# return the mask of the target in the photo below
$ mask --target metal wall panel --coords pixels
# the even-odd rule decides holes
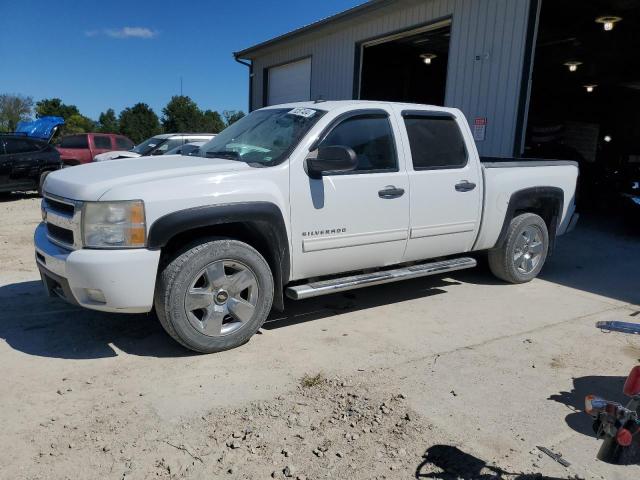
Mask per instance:
[[[356,52],[357,43],[389,33],[421,25],[451,16],[452,29],[445,105],[462,109],[471,123],[478,117],[487,117],[486,140],[477,142],[481,156],[509,156],[513,154],[525,51],[530,0],[398,0],[388,6],[347,19],[333,22],[250,54],[254,63],[253,105],[257,108],[264,104],[263,97],[264,76],[268,67],[308,56],[312,58],[311,99],[353,99]]]

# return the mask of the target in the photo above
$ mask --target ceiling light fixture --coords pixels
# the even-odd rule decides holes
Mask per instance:
[[[612,141],[612,137],[609,135],[605,135],[604,137],[604,141],[608,143]]]
[[[568,61],[563,64],[566,66],[567,66],[570,72],[575,72],[578,68],[579,65],[582,65],[582,62],[576,61]]]
[[[595,19],[595,22],[603,24],[604,31],[609,31],[613,30],[615,23],[622,21],[622,17],[616,16],[601,16]]]
[[[584,85],[584,87],[588,93],[590,93],[594,91],[594,90],[597,86],[597,84],[587,84],[589,85]]]
[[[437,55],[436,54],[430,53],[424,53],[426,54],[421,54],[420,57],[423,61],[425,64],[429,65],[433,62],[431,61],[437,57]]]

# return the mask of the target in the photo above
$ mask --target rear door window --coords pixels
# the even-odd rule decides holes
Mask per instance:
[[[116,142],[116,146],[118,150],[129,150],[133,148],[134,146],[133,142],[127,138],[118,136],[119,137],[115,137]]]
[[[98,135],[94,136],[94,144],[97,149],[111,149],[111,138],[108,136],[103,136]]]
[[[467,163],[467,151],[463,137],[456,121],[452,116],[447,115],[411,112],[402,112],[409,140],[414,170],[463,168]]]
[[[60,144],[60,148],[77,149],[85,149],[89,148],[88,143],[87,135],[71,135],[62,137]]]

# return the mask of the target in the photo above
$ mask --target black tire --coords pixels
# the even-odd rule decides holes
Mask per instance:
[[[227,239],[208,239],[196,244],[189,245],[175,255],[162,269],[158,277],[155,293],[154,304],[159,321],[168,334],[184,347],[200,353],[209,353],[218,352],[237,347],[247,342],[259,330],[269,313],[272,305],[274,284],[271,270],[262,255],[249,245],[240,241]],[[233,322],[224,325],[240,323],[236,330],[226,333],[220,332],[218,336],[211,336],[196,328],[193,312],[187,313],[187,292],[195,288],[199,277],[204,278],[206,267],[227,261],[240,266],[251,273],[256,287],[256,296],[251,298],[255,305],[250,318],[243,322],[234,322],[233,316],[227,315]],[[214,289],[212,299],[217,297]]]
[[[515,284],[529,282],[539,274],[547,257],[549,245],[549,236],[546,224],[540,216],[532,213],[525,213],[512,218],[504,241],[497,247],[489,251],[488,257],[490,269],[495,276],[504,281]],[[535,243],[536,252],[541,247],[540,252],[536,254],[535,261],[530,271],[527,266],[520,268],[522,261],[529,261],[516,256],[523,252],[522,242],[526,243],[526,251],[523,255],[534,255],[529,250],[534,242],[527,242],[525,232],[533,232],[540,241]],[[542,246],[538,247],[538,243]]]

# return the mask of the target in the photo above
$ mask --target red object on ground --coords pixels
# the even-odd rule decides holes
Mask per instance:
[[[617,443],[622,446],[630,446],[633,440],[633,436],[632,433],[628,430],[624,428],[622,428],[617,432],[616,439]]]
[[[640,366],[635,366],[631,371],[628,376],[626,380],[624,385],[623,392],[628,396],[634,396],[640,394]]]

